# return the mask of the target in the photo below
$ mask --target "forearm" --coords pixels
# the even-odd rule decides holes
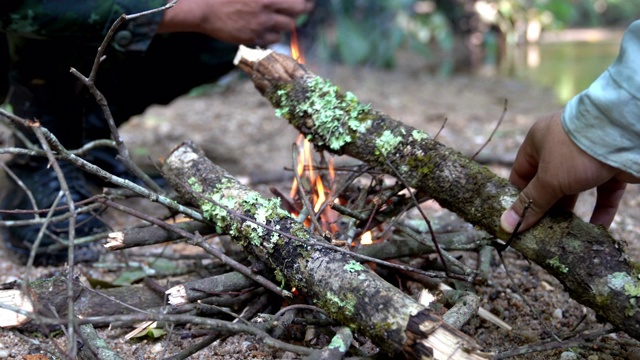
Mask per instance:
[[[31,38],[52,39],[73,42],[99,44],[103,39],[110,27],[120,15],[136,13],[160,7],[166,4],[166,0],[113,0],[109,1],[93,0],[73,1],[69,0],[53,1],[31,0],[5,0],[5,4],[0,7],[0,30],[13,35]],[[162,12],[134,19],[123,25],[120,31],[126,31],[125,40],[115,43],[125,50],[145,50],[156,31],[162,18]]]
[[[636,176],[640,176],[640,60],[640,21],[636,21],[628,29],[624,35],[619,56],[611,66],[586,90],[568,102],[563,115],[563,126],[570,138],[583,150],[599,160],[612,166],[630,173]]]

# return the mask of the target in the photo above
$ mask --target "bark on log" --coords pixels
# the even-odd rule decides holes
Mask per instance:
[[[287,283],[327,312],[330,317],[368,337],[384,351],[392,355],[403,355],[409,358],[429,358],[435,355],[440,358],[479,359],[478,346],[474,340],[445,323],[431,311],[380,278],[367,268],[351,259],[348,254],[314,243],[325,241],[312,234],[279,206],[279,202],[274,199],[268,200],[241,184],[225,171],[209,161],[201,150],[190,144],[183,144],[172,152],[163,165],[163,175],[171,185],[185,200],[200,207],[205,217],[218,227],[218,232],[228,234],[249,252],[272,269],[277,280]],[[447,347],[438,346],[447,343]]]
[[[79,282],[74,281],[74,312],[76,316],[87,317],[127,314],[133,312],[132,308],[136,308],[146,310],[163,306],[163,296],[143,285],[136,285],[92,291],[85,290]],[[30,282],[28,289],[29,297],[20,299],[3,301],[6,305],[10,305],[29,312],[35,308],[40,315],[64,318],[67,314],[68,288],[65,274]],[[0,290],[0,301],[5,293],[21,289],[20,283],[15,283],[9,288]],[[26,324],[28,320],[23,321],[13,326],[20,326]],[[0,324],[4,323],[0,318]],[[32,303],[27,299],[32,299]],[[123,303],[130,306],[122,305]]]
[[[182,238],[180,234],[155,226],[151,225],[143,227],[126,229],[121,231],[113,232],[108,235],[107,243],[103,245],[110,250],[120,250],[129,248],[155,244],[178,240]],[[192,233],[198,232],[202,235],[209,234],[213,232],[210,226],[196,221],[187,221],[189,222],[178,223],[173,225],[187,232]]]
[[[340,92],[338,88],[310,72],[290,57],[268,51],[248,49],[242,46],[235,59],[236,64],[250,76],[256,87],[273,105],[278,115],[286,119],[316,145],[336,154],[345,154],[365,162],[376,170],[402,177],[411,186],[428,194],[445,207],[500,239],[505,240],[509,237],[498,225],[502,213],[516,198],[518,190],[486,168],[438,142],[422,131],[403,124],[358,102],[353,94]],[[510,245],[527,258],[543,267],[565,285],[572,298],[594,310],[614,325],[635,338],[640,340],[640,312],[637,301],[640,295],[639,266],[625,255],[623,243],[614,239],[604,228],[585,223],[567,211],[550,213],[535,226],[517,237]]]
[[[165,292],[168,298],[169,305],[181,305],[187,303],[193,302],[226,292],[239,291],[253,287],[258,284],[238,272],[230,272],[223,274],[187,282],[173,287],[169,289]]]

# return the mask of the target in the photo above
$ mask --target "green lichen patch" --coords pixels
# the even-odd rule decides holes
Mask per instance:
[[[364,270],[365,268],[363,265],[353,260],[352,259],[349,263],[344,266],[344,269],[348,271],[349,272],[354,272]]]
[[[637,298],[640,298],[640,283],[637,275],[635,278],[628,274],[623,272],[615,272],[617,273],[610,274],[607,278],[607,285],[612,289],[619,291],[623,291],[625,295],[629,297],[629,307],[626,311],[628,316],[633,316],[637,310]]]
[[[340,337],[336,336],[334,336],[328,346],[329,349],[337,349],[341,352],[345,353],[351,344],[346,344]]]
[[[627,296],[634,297],[640,297],[640,284],[633,282],[635,283],[629,283],[625,284],[624,289],[624,291]]]
[[[192,177],[193,178],[188,179],[187,183],[191,186],[194,191],[198,192],[202,192],[203,190],[203,188],[196,178]]]
[[[376,154],[381,154],[385,156],[396,149],[396,147],[403,141],[401,136],[394,135],[394,133],[389,130],[385,130],[381,135],[381,136],[377,138],[375,143],[376,145]]]
[[[417,141],[422,141],[429,138],[429,136],[426,132],[415,129],[414,129],[411,134],[412,138]]]
[[[339,296],[332,292],[327,292],[326,297],[326,301],[331,313],[341,313],[347,316],[352,316],[355,312],[356,299],[341,299]]]
[[[274,271],[274,275],[276,279],[276,280],[280,282],[280,288],[282,288],[282,290],[285,286],[286,277],[282,274],[281,270],[276,268],[276,270]]]
[[[270,241],[272,244],[272,245],[277,243],[282,240],[282,239],[281,235],[277,232],[275,232],[280,230],[280,225],[276,224],[274,227],[275,231],[271,233]]]
[[[254,245],[260,245],[263,238],[268,237],[269,241],[268,248],[272,248],[274,243],[281,239],[277,233],[269,231],[266,227],[275,227],[281,219],[292,217],[289,213],[281,208],[279,199],[268,199],[264,198],[254,191],[240,191],[234,190],[236,185],[233,181],[225,179],[216,186],[213,194],[206,195],[204,200],[201,204],[201,209],[205,218],[215,223],[219,232],[246,239]],[[240,211],[243,215],[252,217],[254,221],[248,221],[235,215]]]
[[[628,274],[624,272],[616,272],[607,276],[607,284],[611,289],[615,290],[620,291],[624,288],[627,283],[633,282],[633,278]]]
[[[295,236],[297,238],[304,240],[308,240],[309,238],[309,231],[303,224],[299,223],[295,223],[290,229],[289,231],[291,235]]]
[[[567,273],[569,270],[569,269],[566,265],[562,264],[558,257],[557,256],[549,260],[547,260],[547,263],[555,269],[563,273]]]
[[[216,224],[216,231],[221,233],[227,231],[231,235],[236,235],[238,230],[234,227],[230,227],[232,218],[229,215],[228,209],[233,209],[236,204],[234,197],[225,197],[224,194],[219,192],[220,193],[209,194],[204,196],[214,201],[204,201],[201,205],[201,209],[205,218],[212,221]]]
[[[295,119],[312,119],[304,124],[313,130],[312,138],[317,145],[325,145],[334,150],[338,150],[348,143],[352,141],[355,134],[366,132],[371,126],[370,106],[361,104],[352,92],[341,93],[339,88],[330,82],[319,77],[312,77],[306,81],[306,94],[300,98],[293,95],[294,89],[290,86],[284,86],[277,89],[271,97],[272,102],[276,108],[276,115],[291,121]]]

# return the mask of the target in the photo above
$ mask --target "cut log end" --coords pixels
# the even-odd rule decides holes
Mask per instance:
[[[241,45],[234,60],[234,64],[244,71],[252,76],[252,81],[259,92],[263,94],[274,86],[274,81],[281,84],[288,83],[294,80],[307,76],[314,76],[305,67],[289,56],[277,53],[271,50],[253,49],[242,46]],[[265,77],[266,73],[269,76]]]
[[[272,50],[266,49],[254,49],[247,47],[243,45],[240,45],[237,53],[233,61],[236,66],[239,64],[242,59],[244,59],[250,62],[257,62],[261,60],[273,52]]]
[[[172,288],[168,289],[165,293],[168,299],[168,303],[171,305],[182,305],[188,303],[187,296],[187,290],[183,285],[179,285]]]
[[[26,312],[32,312],[34,308],[29,299],[23,295],[19,289],[8,289],[0,291],[0,303],[7,306],[22,310]],[[28,317],[8,309],[0,308],[0,328],[17,327],[26,324],[30,320]]]
[[[405,344],[403,350],[407,358],[426,359],[473,359],[477,360],[482,359],[492,358],[493,354],[480,351],[480,347],[476,343],[474,339],[458,331],[454,328],[443,322],[441,318],[433,314],[432,310],[427,309],[411,317],[405,332],[408,340]]]
[[[117,250],[123,247],[124,245],[124,233],[121,231],[117,232],[113,232],[109,234],[108,235],[107,243],[103,245],[106,249],[111,250]]]

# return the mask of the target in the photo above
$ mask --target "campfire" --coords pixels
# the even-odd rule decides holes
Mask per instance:
[[[316,221],[319,227],[318,231],[334,239],[344,239],[339,233],[341,229],[339,225],[340,213],[333,209],[333,204],[346,205],[345,198],[336,193],[336,173],[333,156],[329,155],[328,160],[324,153],[316,153],[311,144],[301,133],[297,138],[294,150],[294,157],[297,161],[294,171],[295,175],[292,182],[288,200],[276,193],[288,203],[288,210],[309,228],[313,228]],[[297,32],[293,29],[290,45],[291,57],[301,64],[305,64],[305,58],[297,36]],[[361,245],[367,245],[372,243],[372,234],[369,229],[359,237]],[[335,241],[337,243],[342,244],[346,241]],[[306,207],[308,201],[309,208]]]

